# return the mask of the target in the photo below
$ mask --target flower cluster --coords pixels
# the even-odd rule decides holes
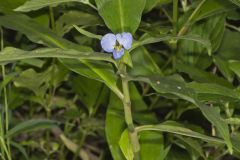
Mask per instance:
[[[113,57],[114,59],[118,59],[122,57],[124,54],[124,49],[129,50],[132,46],[133,38],[131,33],[129,33],[123,32],[125,33],[115,35],[111,33],[109,33],[103,36],[103,38],[101,40],[101,45],[104,51],[108,52],[109,53],[113,53]]]

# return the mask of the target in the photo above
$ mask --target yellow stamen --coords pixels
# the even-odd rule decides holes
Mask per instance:
[[[122,45],[121,45],[117,42],[114,48],[118,53],[122,48]]]

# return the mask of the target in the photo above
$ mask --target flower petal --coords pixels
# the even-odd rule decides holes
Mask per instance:
[[[122,57],[124,54],[124,49],[122,47],[121,50],[119,52],[115,50],[113,51],[113,55],[114,59],[118,59]]]
[[[114,34],[110,33],[109,33],[105,35],[104,35],[101,40],[101,45],[104,51],[109,52],[113,52],[114,50],[114,48],[116,44],[116,36]]]
[[[117,40],[119,43],[120,44],[127,50],[129,50],[132,46],[133,38],[131,33],[125,32],[121,34],[117,34],[116,36]]]

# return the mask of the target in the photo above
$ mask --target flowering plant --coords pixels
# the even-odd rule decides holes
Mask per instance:
[[[0,160],[38,160],[51,159],[64,160],[68,159],[79,160],[208,160],[221,160],[240,159],[240,107],[240,62],[239,53],[240,31],[239,27],[240,21],[239,0],[0,0],[0,114]]]

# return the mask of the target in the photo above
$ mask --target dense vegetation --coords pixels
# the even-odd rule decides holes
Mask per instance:
[[[240,159],[240,20],[240,0],[0,0],[0,62],[1,66],[0,87],[0,155],[1,160],[137,160],[229,160]]]

